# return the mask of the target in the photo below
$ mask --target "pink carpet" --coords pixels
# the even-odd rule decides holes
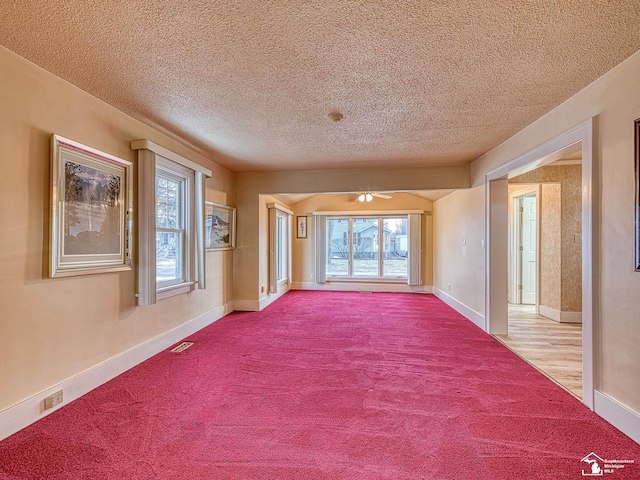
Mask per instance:
[[[187,339],[196,343],[180,354],[165,351],[0,443],[0,479],[560,479],[578,479],[590,466],[580,459],[593,452],[603,459],[635,460],[605,479],[640,478],[640,446],[432,295],[290,292],[261,313],[233,313]]]

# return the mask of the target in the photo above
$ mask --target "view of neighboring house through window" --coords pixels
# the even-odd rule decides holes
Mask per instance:
[[[407,279],[408,268],[407,264],[408,252],[407,225],[407,216],[379,217],[352,216],[343,218],[335,217],[326,217],[326,276],[337,278],[372,278]]]

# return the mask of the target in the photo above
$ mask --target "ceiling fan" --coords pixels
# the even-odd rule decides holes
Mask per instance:
[[[362,203],[368,203],[372,201],[374,197],[375,197],[387,200],[392,198],[392,195],[381,193],[368,192],[364,192],[360,194],[359,194],[356,200]]]

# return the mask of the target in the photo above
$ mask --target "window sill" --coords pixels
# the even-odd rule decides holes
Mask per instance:
[[[391,277],[387,278],[360,277],[359,277],[326,277],[326,283],[365,283],[388,284],[406,284],[408,280],[405,278],[395,278]]]
[[[189,293],[195,289],[195,282],[186,282],[178,284],[165,287],[158,289],[156,295],[156,300],[160,300],[185,293]]]

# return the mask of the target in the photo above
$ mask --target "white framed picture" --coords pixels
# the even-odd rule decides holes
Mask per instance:
[[[56,277],[131,270],[130,244],[131,226],[130,212],[132,163],[60,136],[53,134],[51,144],[51,200],[49,277]]]

